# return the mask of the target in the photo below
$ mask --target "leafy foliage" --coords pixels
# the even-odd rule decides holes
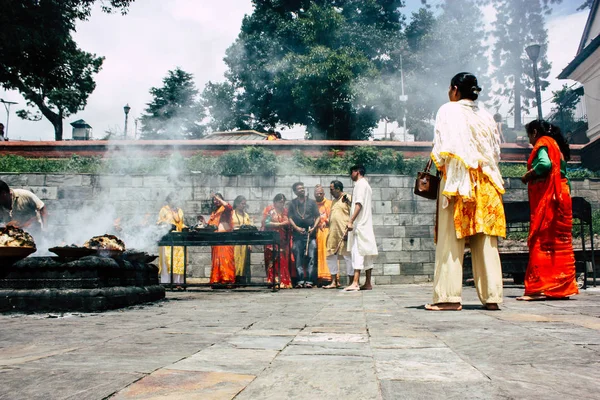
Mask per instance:
[[[100,69],[104,58],[82,51],[76,44],[71,35],[75,28],[77,21],[87,19],[96,0],[46,0],[42,1],[25,0],[21,1],[1,1],[0,24],[0,84],[6,89],[19,91],[26,100],[28,106],[37,108],[37,113],[27,109],[19,110],[17,114],[23,118],[38,120],[44,117],[50,121],[54,127],[56,140],[62,140],[63,131],[62,122],[64,118],[84,108],[88,97],[95,88],[94,76]],[[108,0],[102,2],[103,10],[107,12],[118,10],[125,13],[132,0]]]
[[[382,85],[386,73],[394,70],[397,64],[403,18],[399,10],[403,5],[402,0],[283,1],[253,0],[254,12],[245,18],[238,39],[227,51],[225,61],[228,67],[226,75],[228,82],[220,87],[211,82],[204,91],[205,107],[218,126],[224,126],[226,112],[231,112],[229,120],[234,121],[237,128],[248,126],[269,128],[278,125],[306,124],[309,138],[348,139],[366,139],[379,119],[391,113],[383,107],[375,107],[376,101],[390,95],[395,96],[394,92],[371,90]]]
[[[551,66],[546,56],[547,46],[547,32],[545,25],[544,16],[550,13],[550,4],[562,2],[559,0],[488,0],[496,7],[497,17],[492,34],[495,40],[492,57],[492,64],[496,67],[493,76],[499,87],[495,92],[496,97],[495,102],[496,107],[507,101],[513,104],[514,122],[515,129],[519,129],[521,125],[521,110],[529,114],[529,109],[534,106],[535,92],[532,62],[525,52],[525,47],[533,43],[542,45],[538,59],[538,71],[540,87],[542,91],[549,85],[548,78]]]
[[[488,58],[485,53],[487,48],[484,44],[487,38],[483,14],[476,0],[452,1],[441,2],[436,11],[430,7],[423,7],[413,14],[405,32],[409,51],[404,54],[404,64],[406,87],[409,100],[406,105],[408,123],[417,140],[431,140],[433,132],[432,121],[438,108],[448,100],[447,93],[451,78],[457,73],[464,71],[470,72],[477,76],[479,84],[483,89],[480,99],[485,100],[491,86],[487,73],[488,69]]]
[[[163,86],[159,88],[154,87],[149,90],[153,98],[141,118],[142,126],[142,137],[146,139],[160,139],[195,138],[203,136],[203,129],[200,124],[202,117],[202,111],[196,100],[198,92],[193,81],[193,75],[186,72],[179,68],[168,72],[167,76],[163,80]]]

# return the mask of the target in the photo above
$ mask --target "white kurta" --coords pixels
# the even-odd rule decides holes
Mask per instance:
[[[351,251],[355,240],[357,245],[358,253],[362,256],[373,256],[378,254],[377,246],[373,230],[372,215],[372,191],[370,186],[364,177],[355,182],[352,197],[352,202],[350,215],[353,215],[357,203],[361,203],[361,210],[353,224],[353,230],[349,232],[347,250]]]

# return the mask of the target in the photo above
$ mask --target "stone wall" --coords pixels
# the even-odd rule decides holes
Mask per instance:
[[[228,177],[197,175],[193,174],[181,176],[132,176],[25,174],[1,174],[0,179],[4,180],[12,187],[29,189],[35,193],[46,203],[49,213],[49,230],[58,238],[65,229],[77,229],[66,225],[69,215],[82,216],[78,222],[82,227],[89,223],[86,216],[98,209],[97,214],[105,213],[108,220],[120,217],[125,220],[149,214],[152,224],[168,193],[175,193],[186,216],[186,222],[191,225],[198,214],[208,215],[211,191],[222,193],[227,201],[233,202],[235,196],[242,195],[247,198],[249,212],[258,227],[263,208],[269,204],[277,193],[284,193],[288,199],[292,198],[291,187],[294,182],[303,181],[312,198],[312,188],[318,183],[327,188],[332,180],[339,179],[351,193],[351,182],[348,176],[319,175],[315,176],[294,175],[271,177],[256,177],[250,176]],[[406,176],[373,175],[367,177],[373,190],[373,221],[380,254],[376,262],[373,274],[376,284],[408,283],[432,280],[433,275],[434,259],[433,229],[435,210],[435,202],[417,197],[412,193],[415,178]],[[208,280],[210,273],[210,248],[190,248],[188,278],[203,282]],[[584,197],[593,204],[594,209],[600,208],[600,179],[586,179],[572,182],[573,195]],[[505,201],[521,201],[527,199],[527,189],[518,179],[507,177]],[[252,254],[253,276],[259,279],[265,275],[261,248],[256,248]],[[80,245],[89,237],[82,237]],[[79,214],[83,209],[88,212]]]

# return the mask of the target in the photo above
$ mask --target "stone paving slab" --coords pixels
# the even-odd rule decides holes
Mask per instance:
[[[269,291],[204,290],[168,293],[165,301],[101,313],[47,314],[0,314],[0,399],[271,399],[506,399],[539,398],[550,399],[597,398],[600,391],[600,288],[591,288],[568,301],[518,302],[514,298],[522,293],[522,288],[505,288],[505,299],[500,312],[483,311],[473,288],[464,288],[463,299],[464,309],[460,312],[427,312],[422,306],[431,300],[431,284],[375,286],[373,291],[350,293],[322,289]]]
[[[133,384],[117,394],[113,399],[118,400],[158,400],[215,400],[232,398],[249,384],[256,377],[251,375],[244,375],[219,372],[206,372],[171,370],[161,369]]]

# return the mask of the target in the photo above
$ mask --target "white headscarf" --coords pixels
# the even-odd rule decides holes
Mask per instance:
[[[446,173],[446,183],[444,189],[444,195],[450,197],[458,195],[466,199],[473,199],[474,195],[469,171],[476,170],[480,165],[484,173],[500,193],[504,193],[503,182],[498,165],[500,158],[500,138],[496,123],[490,113],[478,107],[473,100],[463,99],[456,102],[448,102],[439,108],[436,118],[433,149],[431,155],[438,168],[444,166]]]

